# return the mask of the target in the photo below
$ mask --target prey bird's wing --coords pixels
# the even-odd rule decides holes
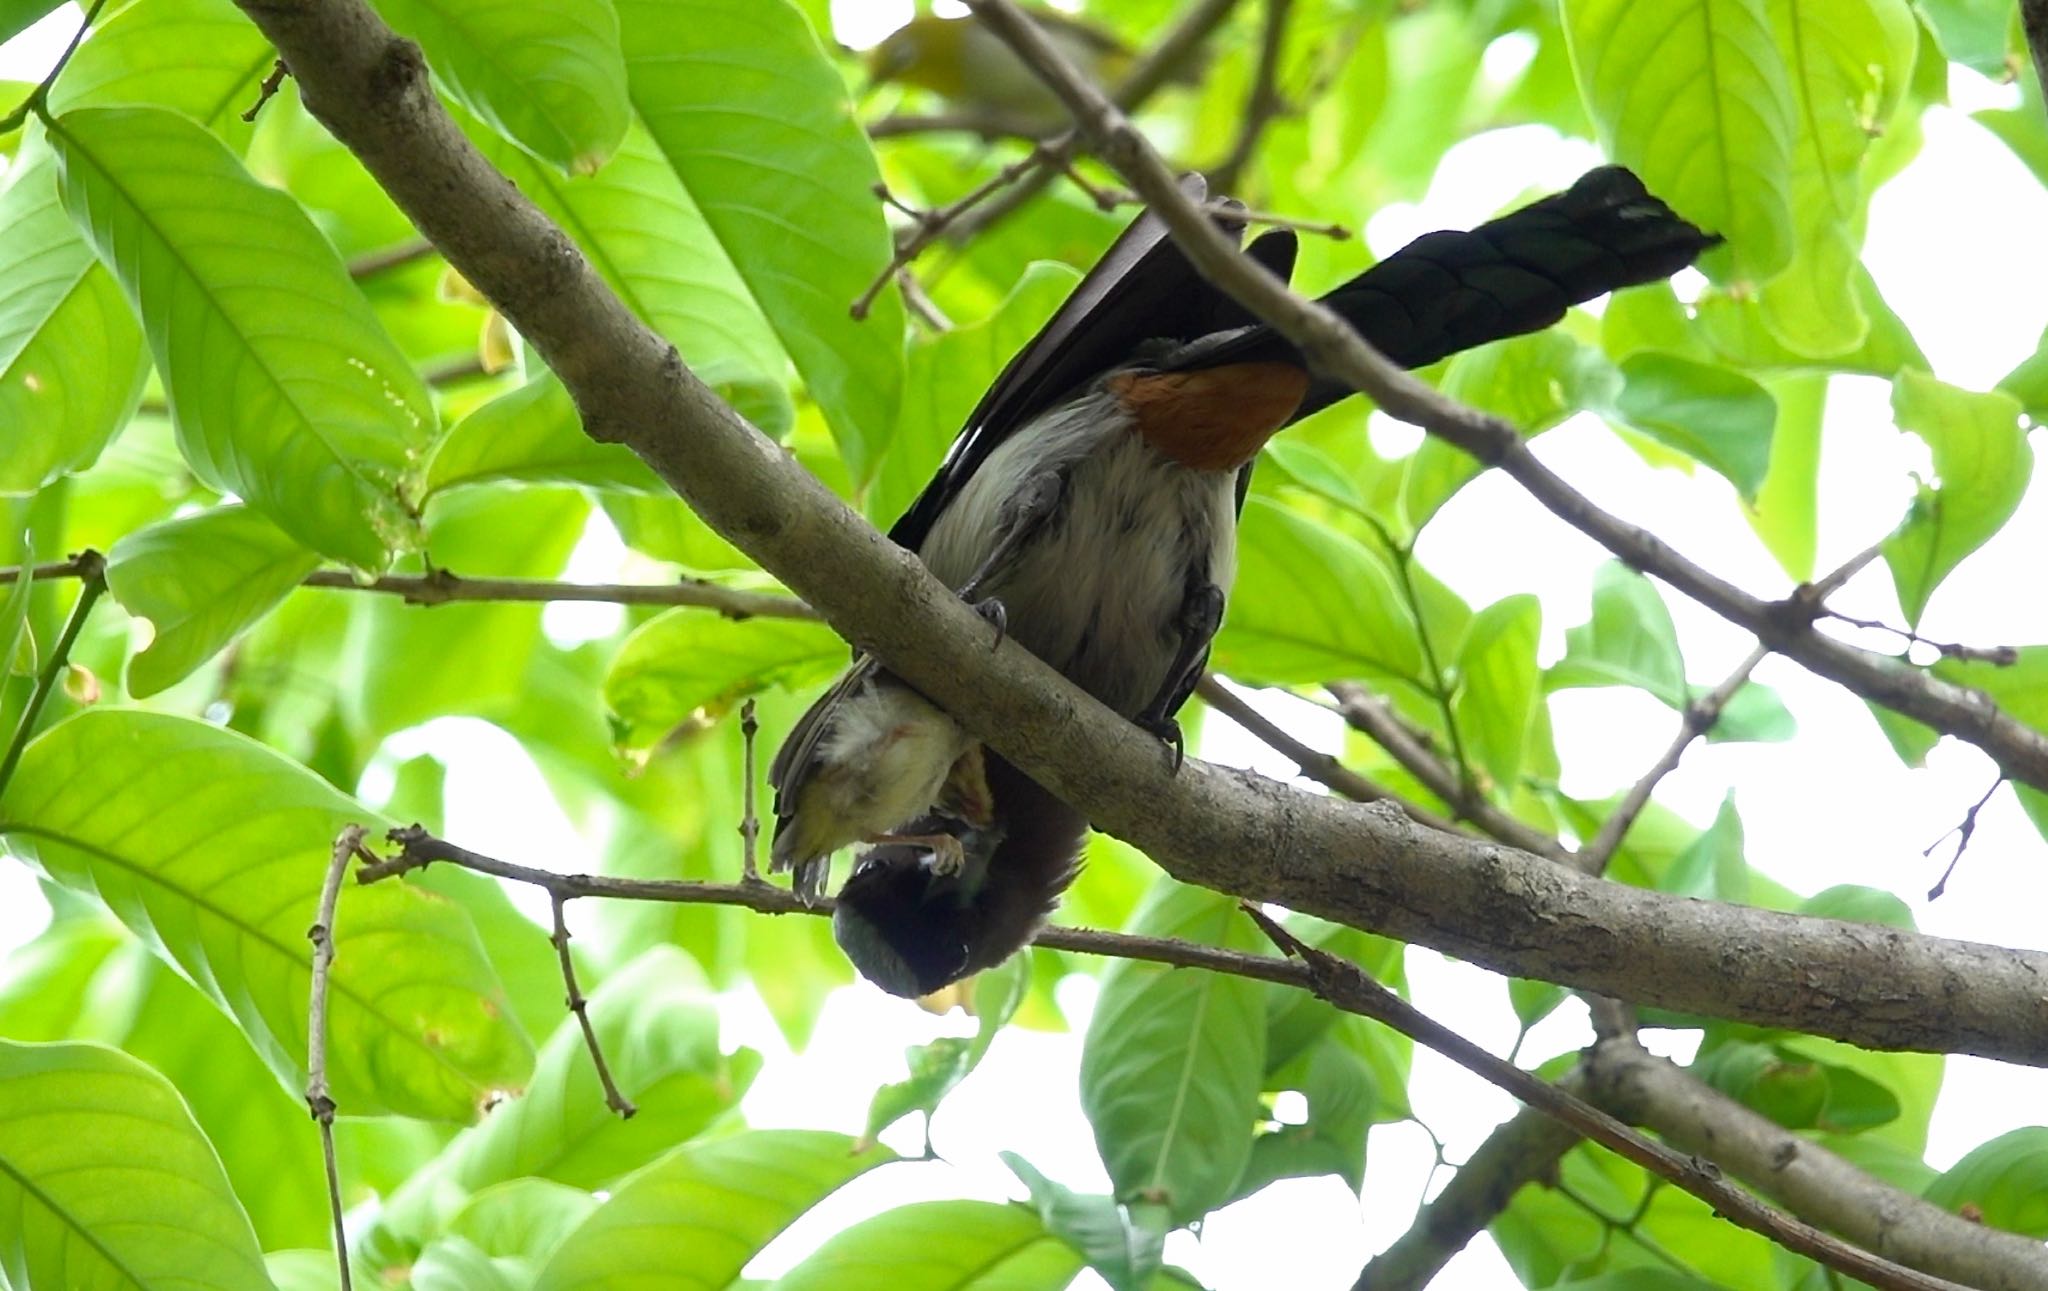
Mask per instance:
[[[1095,377],[1130,360],[1146,342],[1161,339],[1181,341],[1248,324],[1253,319],[1203,278],[1168,236],[1163,222],[1147,210],[1125,229],[1041,330],[1003,369],[971,414],[934,478],[888,534],[909,551],[919,550],[939,516],[996,448],[1015,432]],[[1275,232],[1254,243],[1254,255],[1284,277],[1293,260],[1293,234]],[[1197,201],[1206,199],[1206,181],[1196,173],[1181,178],[1182,191]],[[1218,215],[1216,225],[1231,237],[1242,236],[1244,222]]]
[[[801,788],[815,770],[824,737],[831,731],[838,706],[879,671],[879,662],[871,655],[862,655],[799,718],[783,741],[770,765],[768,779],[774,794],[773,811],[777,818],[777,829],[794,813]]]

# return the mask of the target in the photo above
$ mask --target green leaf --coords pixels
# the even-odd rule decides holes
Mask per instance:
[[[1044,1228],[1060,1236],[1073,1250],[1078,1251],[1115,1291],[1142,1291],[1161,1269],[1164,1238],[1168,1223],[1164,1208],[1155,1204],[1120,1205],[1113,1197],[1078,1193],[1049,1179],[1015,1152],[1001,1152],[1002,1161],[1025,1183]]]
[[[646,465],[624,445],[594,441],[585,434],[570,395],[551,371],[486,402],[456,424],[437,446],[427,469],[426,490],[429,494],[463,485],[508,480],[535,483],[557,483],[648,492],[666,492],[666,488]]]
[[[1795,236],[1790,193],[1796,110],[1788,73],[1774,40],[1764,0],[1675,0],[1654,6],[1623,0],[1564,0],[1561,17],[1580,91],[1609,157],[1636,170],[1649,188],[1694,222],[1726,237],[1735,266],[1743,276],[1760,284],[1779,272],[1792,258]]]
[[[1580,409],[1610,406],[1622,384],[1620,374],[1601,352],[1574,339],[1564,329],[1554,328],[1461,353],[1449,360],[1440,386],[1446,395],[1499,416],[1530,438],[1550,429]],[[1402,483],[1402,506],[1411,527],[1419,530],[1461,488],[1483,469],[1474,457],[1436,437],[1425,438],[1408,460]],[[1621,293],[1617,302],[1635,293]]]
[[[638,627],[625,641],[606,675],[602,691],[620,743],[637,748],[651,746],[701,708],[718,714],[745,695],[773,686],[804,688],[847,665],[845,644],[826,626],[808,621],[768,619],[729,620],[702,609],[680,608],[666,611]]]
[[[27,617],[34,581],[32,561],[34,546],[25,533],[21,542],[7,558],[19,571],[0,596],[0,687],[4,687],[10,674],[16,671],[21,657],[24,643],[29,640]]]
[[[1797,733],[1797,722],[1774,689],[1751,680],[1738,689],[1724,707],[1718,720],[1707,732],[1705,737],[1709,743],[1735,742],[1782,742],[1792,739]],[[1695,700],[1708,693],[1708,687],[1692,687]]]
[[[153,624],[154,635],[147,647],[130,658],[127,677],[129,694],[139,698],[160,692],[191,673],[290,593],[318,564],[318,559],[256,512],[232,504],[133,532],[114,545],[107,568],[108,587],[126,611]]]
[[[1928,367],[1928,361],[1905,324],[1882,297],[1868,271],[1858,266],[1851,274],[1859,310],[1870,322],[1862,344],[1848,353],[1822,357],[1803,354],[1786,346],[1771,332],[1755,294],[1709,290],[1701,295],[1695,306],[1699,328],[1715,358],[1756,373],[1781,370],[1851,372],[1891,379],[1902,367]]]
[[[1344,468],[1332,455],[1312,443],[1276,437],[1266,443],[1259,460],[1274,467],[1289,484],[1336,506],[1360,516],[1373,515],[1372,508]]]
[[[228,0],[137,0],[104,20],[77,52],[51,90],[49,108],[57,115],[84,106],[147,105],[178,111],[219,135],[239,152],[245,147],[253,128],[240,114],[256,100],[259,84],[275,65],[276,53],[260,30]]]
[[[2019,421],[2019,401],[2004,393],[1977,394],[1949,386],[1920,371],[1901,372],[1893,385],[1892,404],[1898,427],[1920,437],[1931,449],[1934,481],[1921,481],[1915,502],[1901,527],[1884,543],[1884,555],[1909,625],[1917,627],[1932,593],[1958,564],[1999,531],[2017,508],[2031,478],[2034,455]]]
[[[1586,624],[1566,630],[1566,656],[1549,670],[1545,681],[1551,690],[1579,687],[1624,685],[1641,688],[1673,708],[1683,707],[1689,695],[1675,626],[1653,583],[1618,562],[1606,562],[1596,570],[1592,599],[1592,616]]]
[[[1532,1027],[1552,1012],[1569,998],[1569,992],[1563,987],[1556,984],[1521,978],[1509,978],[1508,983],[1509,1000],[1520,1024],[1525,1028]]]
[[[1119,1201],[1163,1204],[1178,1223],[1198,1219],[1228,1197],[1250,1154],[1255,1104],[1264,1070],[1265,1000],[1259,983],[1219,975],[1182,973],[1162,965],[1119,959],[1103,973],[1101,994],[1084,1043],[1081,1070],[1081,1102]],[[1134,932],[1254,950],[1259,941],[1233,898],[1160,879],[1130,928]]]
[[[709,1142],[684,1145],[625,1182],[557,1249],[534,1284],[535,1291],[641,1284],[683,1290],[724,1291],[753,1257],[798,1216],[849,1180],[894,1158],[883,1148],[856,1151],[849,1137],[817,1131],[755,1130]]]
[[[1790,188],[1796,248],[1787,270],[1763,286],[1759,299],[1764,323],[1788,348],[1819,356],[1842,354],[1861,346],[1870,328],[1854,290],[1866,204],[1860,167],[1873,137],[1889,123],[1906,85],[1918,42],[1918,25],[1906,0],[1869,0],[1863,3],[1812,4],[1794,0],[1769,0],[1769,13],[1786,65],[1800,122]]]
[[[772,437],[788,431],[795,415],[783,382],[789,359],[694,197],[672,171],[647,129],[635,122],[611,161],[595,174],[567,178],[502,140],[485,138],[480,145],[488,157],[550,216],[572,234],[606,282],[641,319],[673,344],[692,369]]]
[[[88,1044],[19,1044],[0,1039],[0,1211],[10,1218],[0,1229],[0,1269],[16,1286],[201,1286],[221,1288],[269,1288],[257,1240],[212,1148],[169,1083],[141,1063],[115,1051]]]
[[[903,1117],[921,1111],[928,1119],[946,1095],[978,1065],[995,1036],[1012,1017],[1029,992],[1032,956],[1027,950],[976,976],[971,1007],[979,1022],[974,1037],[945,1036],[905,1052],[911,1075],[907,1080],[879,1087],[871,1100],[863,1139],[871,1141]]]
[[[1904,765],[1910,768],[1924,767],[1927,756],[1941,738],[1940,733],[1925,725],[1881,705],[1866,702],[1866,706],[1895,753]]]
[[[1916,0],[1917,7],[1930,26],[1942,52],[1952,61],[1963,63],[1983,75],[2002,80],[2012,75],[2007,60],[2007,34],[2013,7],[1996,0]]]
[[[58,7],[64,0],[0,0],[0,41],[10,40],[16,35],[33,25]]]
[[[1979,1219],[1989,1226],[2035,1238],[2048,1238],[2048,1127],[2031,1126],[2012,1130],[1974,1149],[1925,1189],[1925,1199],[1954,1213],[1970,1205]]]
[[[1535,595],[1508,596],[1479,612],[1473,619],[1460,647],[1455,666],[1459,680],[1452,707],[1466,746],[1496,786],[1511,787],[1519,782],[1531,722],[1542,695],[1537,649],[1541,630],[1542,609]]]
[[[890,262],[891,242],[881,208],[871,192],[880,177],[868,139],[853,116],[842,79],[800,13],[783,0],[621,0],[619,7],[633,105],[781,340],[828,421],[853,477],[866,480],[884,453],[903,390],[903,314],[897,295],[884,291],[865,321],[853,320],[848,308]],[[677,31],[688,31],[691,39],[678,46]]]
[[[911,340],[898,422],[865,501],[866,514],[879,526],[891,525],[909,507],[931,477],[976,404],[1003,368],[1034,336],[1078,283],[1080,275],[1068,265],[1039,261],[1028,264],[1006,297],[979,323]]]
[[[2035,352],[2023,361],[1997,383],[1997,388],[2019,400],[2026,415],[2036,421],[2048,420],[2048,332],[2044,332]]]
[[[1032,1210],[1018,1205],[967,1200],[921,1202],[900,1206],[841,1230],[772,1285],[775,1291],[999,1291],[1062,1291],[1083,1266],[1078,1252],[1050,1233]]]
[[[1391,571],[1378,555],[1348,535],[1256,495],[1247,500],[1240,535],[1236,587],[1215,645],[1215,668],[1250,684],[1307,684],[1342,676],[1373,675],[1414,679],[1422,669],[1414,619],[1401,599]]]
[[[1681,852],[1657,886],[1659,890],[1679,895],[1737,903],[1749,902],[1749,869],[1744,856],[1744,831],[1731,791],[1724,799],[1712,824]]]
[[[1787,574],[1800,583],[1812,580],[1817,544],[1818,471],[1821,445],[1821,427],[1827,392],[1827,379],[1816,374],[1782,376],[1765,384],[1777,407],[1768,468],[1754,501],[1745,502],[1743,511],[1753,530]]]
[[[0,494],[29,494],[68,473],[91,465],[135,410],[148,369],[141,333],[112,275],[96,259],[59,204],[56,163],[38,148],[33,158],[24,158],[0,200],[0,279],[9,285],[0,299]]]
[[[378,8],[395,29],[421,43],[434,70],[462,102],[499,131],[566,172],[589,173],[602,166],[625,134],[629,112],[617,14],[608,0],[554,0],[537,6],[517,0],[488,0],[484,3],[449,3],[445,0],[379,0]]]
[[[0,831],[53,881],[92,895],[231,1014],[280,1081],[303,1089],[311,952],[306,937],[335,835],[350,821],[373,823],[362,809],[301,766],[235,733],[169,714],[91,709],[51,728],[30,745],[0,807]],[[336,963],[330,986],[329,1074],[336,1099],[351,1116],[390,1112],[446,1120],[470,1120],[487,1099],[522,1082],[531,1065],[531,1045],[512,1022],[471,927],[460,911],[403,883],[344,886],[336,921]]]
[[[1801,903],[1796,912],[1804,915],[1878,924],[1909,931],[1914,929],[1915,922],[1909,908],[1896,895],[1880,889],[1856,885],[1843,884],[1830,887]]]
[[[1754,502],[1770,467],[1772,434],[1778,410],[1769,391],[1753,379],[1733,370],[1658,352],[1633,354],[1621,364],[1625,381],[1612,411],[1630,426],[1716,470],[1733,484],[1746,500]]]
[[[64,204],[113,269],[141,317],[178,426],[180,446],[196,473],[212,487],[239,495],[309,547],[362,568],[383,568],[393,550],[412,544],[415,524],[404,496],[434,428],[434,410],[423,383],[383,331],[334,251],[295,202],[253,181],[226,148],[184,117],[156,109],[94,108],[67,113],[49,127],[60,157]]]

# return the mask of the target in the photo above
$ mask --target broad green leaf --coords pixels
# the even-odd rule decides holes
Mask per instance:
[[[259,29],[228,0],[138,0],[108,17],[77,52],[51,91],[50,108],[56,114],[87,106],[148,105],[177,111],[220,135],[240,152],[253,129],[240,114],[256,101],[260,81],[272,70],[277,54]]]
[[[854,479],[868,479],[885,452],[903,390],[903,313],[894,289],[882,293],[865,321],[852,319],[849,307],[888,264],[892,249],[882,210],[871,191],[880,177],[869,141],[853,116],[841,74],[827,58],[802,15],[782,0],[621,0],[619,7],[633,105],[790,355],[827,420]],[[691,33],[679,46],[677,31]]]
[[[773,1284],[774,1291],[1060,1291],[1082,1268],[1082,1257],[1069,1245],[1052,1234],[1030,1209],[1017,1205],[968,1200],[918,1202],[896,1207],[840,1231]]]
[[[1349,1043],[1351,1027],[1341,1020],[1320,1042],[1266,1078],[1268,1088],[1298,1090],[1308,1105],[1304,1123],[1275,1126],[1258,1135],[1245,1171],[1235,1183],[1233,1198],[1248,1196],[1276,1179],[1334,1174],[1356,1193],[1362,1187],[1368,1131],[1381,1104],[1392,1101],[1383,1095],[1371,1062],[1358,1046]],[[1363,1019],[1349,1019],[1365,1026]]]
[[[1951,60],[1962,63],[1985,76],[2003,79],[2011,74],[2007,58],[2007,35],[2014,8],[1997,0],[1916,0],[1916,7],[1926,19],[1942,51]]]
[[[1776,408],[1770,392],[1751,378],[1730,369],[1656,352],[1639,352],[1621,363],[1624,381],[1612,411],[1632,427],[1714,469],[1732,483],[1746,500],[1755,500],[1768,472]]]
[[[1215,668],[1252,684],[1318,683],[1332,677],[1372,675],[1414,679],[1422,669],[1414,619],[1402,601],[1391,571],[1377,554],[1345,534],[1258,496],[1247,499],[1240,536],[1236,586],[1215,644]]]
[[[450,1223],[450,1233],[472,1242],[477,1249],[496,1260],[510,1262],[519,1275],[517,1286],[527,1286],[539,1265],[599,1204],[588,1192],[538,1178],[518,1178],[484,1189],[465,1203]]]
[[[1345,1012],[1302,991],[1273,984],[1267,990],[1267,1089],[1288,1088],[1281,1076],[1316,1045],[1331,1045],[1361,1058],[1376,1101],[1370,1112],[1373,1120],[1382,1122],[1406,1119],[1410,1113],[1405,1094],[1413,1048],[1412,1041],[1389,1028]],[[1404,947],[1400,943],[1344,926],[1298,916],[1287,921],[1291,931],[1308,943],[1356,963],[1381,984],[1405,997]]]
[[[1969,1205],[1984,1224],[2035,1238],[2048,1238],[2048,1127],[2033,1126],[2012,1130],[1974,1149],[1925,1189],[1925,1199],[1954,1213]]]
[[[686,363],[769,435],[780,438],[791,426],[794,414],[783,381],[789,359],[700,206],[670,168],[648,131],[636,122],[610,162],[596,174],[565,177],[502,140],[481,140],[486,155],[575,239],[610,286],[641,319],[675,345]]]
[[[148,646],[130,659],[127,677],[129,694],[139,698],[158,693],[191,673],[286,596],[318,563],[318,559],[262,516],[242,506],[230,504],[129,534],[112,548],[107,569],[108,589],[131,615],[150,621],[155,632]]]
[[[467,601],[445,605],[406,605],[398,597],[378,596],[353,609],[343,679],[345,712],[366,732],[389,733],[442,715],[465,714],[499,718],[522,703],[530,659],[541,644],[542,605]],[[586,525],[591,508],[585,496],[568,488],[469,488],[435,496],[428,510],[425,562],[464,575],[557,578]]]
[[[603,488],[665,493],[666,488],[640,459],[621,444],[596,442],[584,434],[571,397],[553,373],[545,372],[532,381],[499,395],[460,420],[436,447],[425,477],[428,494],[463,485],[505,480],[582,485]]]
[[[1103,973],[1101,994],[1083,1046],[1080,1098],[1119,1201],[1162,1203],[1177,1223],[1195,1221],[1228,1197],[1250,1154],[1255,1104],[1264,1070],[1265,998],[1260,984],[1223,975],[1183,973],[1161,965],[1119,959]],[[1233,899],[1161,878],[1134,920],[1131,931],[1253,950],[1260,942]]]
[[[1797,126],[1790,77],[1774,40],[1764,0],[1676,0],[1652,6],[1625,0],[1565,0],[1560,13],[1580,90],[1609,157],[1639,173],[1648,187],[1692,221],[1727,238],[1736,270],[1751,282],[1766,282],[1791,260],[1795,236],[1791,198],[1792,155]]]
[[[1873,923],[1909,931],[1914,930],[1915,922],[1909,908],[1895,894],[1877,888],[1845,884],[1830,887],[1801,903],[1797,913],[1819,917]]]
[[[1997,388],[2019,400],[2026,415],[2038,422],[2048,420],[2048,333],[2044,333],[2035,351],[1998,382]]]
[[[1733,742],[1783,742],[1797,735],[1797,722],[1774,689],[1751,680],[1737,690],[1723,709],[1718,720],[1706,733],[1705,738],[1710,743]],[[1694,699],[1704,698],[1710,687],[1698,686],[1692,688]]]
[[[306,938],[334,837],[350,821],[373,823],[363,810],[303,767],[235,733],[171,715],[98,708],[55,725],[31,744],[0,807],[0,832],[55,882],[98,897],[129,927],[228,1011],[287,1088],[303,1089],[311,947]],[[401,882],[344,887],[336,921],[336,963],[330,985],[329,1074],[337,1102],[353,1116],[389,1111],[444,1120],[469,1120],[486,1099],[523,1081],[531,1065],[531,1045],[512,1022],[468,921],[458,910]]]
[[[1794,350],[1819,356],[1847,353],[1863,342],[1870,326],[1854,292],[1865,205],[1860,169],[1870,142],[1889,122],[1905,88],[1918,40],[1918,26],[1907,0],[1865,0],[1861,3],[1814,4],[1793,0],[1767,0],[1770,18],[1785,60],[1799,123],[1790,191],[1794,219],[1795,251],[1787,270],[1762,287],[1761,316],[1776,337]]]
[[[451,3],[447,0],[379,0],[378,8],[396,29],[421,43],[432,68],[462,102],[498,130],[565,172],[590,173],[604,164],[625,133],[629,114],[617,14],[608,0],[551,0],[546,4],[529,4],[516,0],[488,0],[484,3]]]
[[[12,182],[0,196],[0,281],[8,285],[0,300],[0,494],[29,494],[66,474],[91,465],[135,410],[148,369],[141,332],[112,275],[98,261],[60,206],[55,162],[38,148],[36,157],[8,174]]]
[[[945,1036],[907,1051],[910,1079],[880,1087],[870,1102],[864,1138],[870,1141],[903,1117],[921,1111],[928,1119],[943,1099],[978,1065],[996,1036],[1022,1003],[1030,986],[1032,957],[1029,948],[975,977],[972,1007],[978,1023],[974,1037]]]
[[[1866,706],[1896,755],[1904,765],[1913,768],[1924,767],[1927,755],[1941,739],[1940,733],[1925,725],[1881,705],[1866,702]]]
[[[680,608],[664,612],[635,629],[621,648],[604,680],[603,694],[621,743],[630,747],[649,747],[701,708],[717,714],[747,694],[775,685],[794,688],[808,685],[846,666],[846,646],[826,625],[806,621],[769,619],[729,620],[703,609]]]
[[[28,28],[59,7],[63,0],[0,0],[0,41],[7,41]]]
[[[157,109],[89,108],[66,114],[49,127],[60,158],[64,204],[113,269],[141,317],[178,426],[180,446],[196,473],[211,486],[240,496],[310,548],[362,568],[383,568],[393,551],[414,544],[415,521],[405,497],[434,428],[434,410],[423,383],[381,328],[334,251],[294,201],[253,181],[227,149],[185,118]]]
[[[1712,824],[1681,852],[1657,885],[1659,890],[1676,894],[1733,903],[1749,902],[1749,868],[1744,855],[1744,831],[1731,791],[1724,799]]]
[[[0,1039],[0,1215],[0,1272],[16,1286],[269,1288],[260,1248],[215,1154],[170,1083],[138,1061],[110,1049],[84,1044],[20,1044]]]
[[[1789,576],[1801,582],[1812,580],[1817,542],[1818,473],[1821,442],[1821,423],[1827,395],[1826,378],[1816,375],[1785,375],[1765,384],[1777,407],[1768,468],[1754,501],[1744,503],[1744,513],[1754,531]]]
[[[1261,462],[1270,464],[1291,484],[1334,505],[1362,516],[1372,515],[1372,508],[1340,463],[1328,453],[1311,443],[1282,437],[1269,440],[1262,450]]]
[[[1164,1237],[1169,1223],[1165,1207],[1148,1201],[1122,1205],[1113,1197],[1078,1193],[1048,1178],[1017,1153],[1003,1151],[1001,1158],[1027,1187],[1043,1227],[1060,1236],[1073,1250],[1078,1251],[1115,1291],[1142,1291],[1161,1269]]]
[[[1932,671],[1945,680],[1984,691],[2006,714],[2041,731],[2048,731],[2048,646],[2022,646],[2014,664],[2002,667],[1988,662],[1962,662],[1944,659],[1936,663]],[[2044,837],[2048,839],[2048,795],[2031,786],[2015,784],[2015,791],[2021,806]],[[1928,748],[1933,744],[1933,731],[1914,723],[1918,731],[1926,733]],[[1901,756],[1912,766],[1914,761],[1904,758],[1908,749],[1901,748]],[[1925,748],[1918,750],[1924,758]]]
[[[1919,436],[1931,449],[1934,480],[1921,482],[1913,506],[1898,530],[1884,543],[1884,554],[1909,626],[1918,626],[1931,594],[1958,564],[1999,531],[2017,508],[2031,478],[2034,455],[2019,421],[2019,401],[2003,393],[1977,394],[1949,386],[1921,372],[1908,370],[1897,376],[1892,393],[1893,412],[1899,428]]]
[[[1567,989],[1556,984],[1521,978],[1509,978],[1508,991],[1510,1003],[1521,1025],[1525,1028],[1532,1027],[1559,1007],[1571,995]]]
[[[8,553],[8,559],[19,571],[0,594],[0,687],[4,687],[10,674],[16,671],[29,672],[33,669],[17,667],[23,661],[23,645],[29,640],[27,615],[34,584],[32,559],[34,552],[33,544],[24,533],[21,543]]]
[[[1518,783],[1534,711],[1542,696],[1542,675],[1536,659],[1543,611],[1535,595],[1511,596],[1483,609],[1472,619],[1456,658],[1457,692],[1451,706],[1466,748],[1497,787],[1512,787]]]
[[[687,1290],[724,1291],[752,1257],[799,1215],[849,1180],[893,1158],[884,1148],[856,1151],[849,1137],[817,1131],[752,1130],[728,1138],[684,1145],[625,1182],[558,1248],[533,1285],[536,1291],[641,1285]]]
[[[910,341],[900,413],[886,453],[865,500],[866,513],[879,526],[889,526],[907,510],[931,476],[976,404],[1003,368],[1036,334],[1078,283],[1080,274],[1065,264],[1040,261],[1028,264],[1009,293],[982,322]]]
[[[1566,656],[1550,669],[1545,680],[1550,690],[1587,686],[1625,685],[1643,689],[1675,709],[1683,706],[1689,696],[1674,622],[1652,582],[1617,562],[1606,562],[1596,570],[1592,599],[1592,616],[1586,624],[1566,630]]]
[[[1901,368],[1930,366],[1910,331],[1878,291],[1868,271],[1858,266],[1852,271],[1852,283],[1859,309],[1869,322],[1861,345],[1846,353],[1819,358],[1793,350],[1778,340],[1766,323],[1756,295],[1709,289],[1696,302],[1698,328],[1715,358],[1757,374],[1778,370],[1851,372],[1891,379]]]
[[[467,1238],[450,1234],[433,1242],[408,1267],[407,1286],[414,1291],[519,1291],[527,1282],[519,1277],[509,1261],[497,1261]]]

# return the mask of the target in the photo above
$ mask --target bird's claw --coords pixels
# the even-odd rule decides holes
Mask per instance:
[[[1184,735],[1177,721],[1170,717],[1144,714],[1133,720],[1134,724],[1147,733],[1160,740],[1169,747],[1172,753],[1171,771],[1177,775],[1185,760],[1185,746]]]
[[[1007,610],[1003,601],[997,597],[987,597],[973,603],[972,608],[994,628],[994,637],[990,648],[992,652],[999,648],[1007,636]]]

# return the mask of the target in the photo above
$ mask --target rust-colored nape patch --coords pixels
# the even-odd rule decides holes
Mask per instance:
[[[1304,367],[1282,361],[1262,361],[1185,372],[1121,374],[1110,379],[1107,386],[1134,420],[1134,429],[1157,448],[1185,466],[1199,470],[1233,470],[1250,460],[1296,410],[1307,390],[1309,378]]]

